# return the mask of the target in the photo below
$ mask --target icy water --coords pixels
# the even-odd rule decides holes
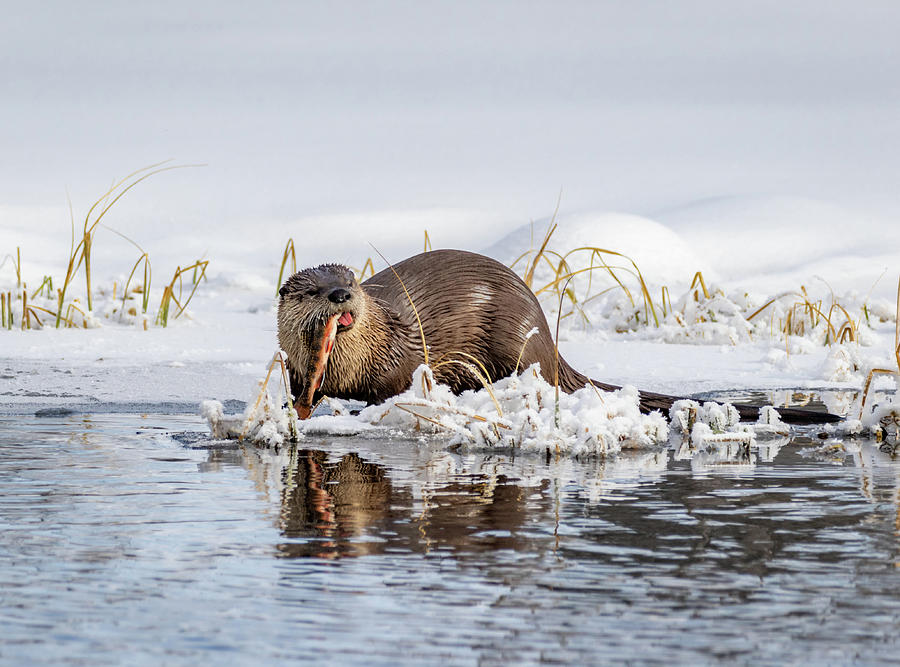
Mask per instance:
[[[749,452],[696,452],[675,448],[600,461],[452,454],[434,443],[338,438],[308,439],[302,448],[277,454],[207,440],[202,422],[193,416],[107,414],[86,416],[0,417],[0,660],[5,664],[271,664],[297,662],[340,664],[659,663],[874,663],[895,661],[900,647],[900,462],[872,442],[842,443],[819,440],[814,432]]]

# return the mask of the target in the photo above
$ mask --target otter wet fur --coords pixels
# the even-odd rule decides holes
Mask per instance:
[[[437,381],[449,385],[455,393],[483,387],[470,360],[478,360],[493,381],[538,362],[547,381],[558,379],[560,390],[570,393],[592,382],[598,389],[610,391],[620,387],[591,380],[571,367],[557,352],[546,318],[534,294],[512,270],[491,258],[460,250],[434,250],[405,259],[360,284],[350,269],[340,264],[326,264],[296,272],[281,286],[278,310],[278,340],[286,355],[297,415],[305,419],[323,396],[379,403],[409,388],[414,370],[425,361],[422,333],[428,347],[428,358]],[[781,418],[788,423],[816,423],[839,420],[835,415],[800,409],[780,409]],[[641,391],[640,398],[642,411],[667,410],[677,397]],[[758,410],[752,406],[736,406],[743,419],[756,419]],[[464,363],[440,363],[453,359]]]

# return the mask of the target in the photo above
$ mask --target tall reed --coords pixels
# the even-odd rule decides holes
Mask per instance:
[[[65,277],[61,288],[58,293],[59,300],[56,318],[56,328],[61,325],[65,295],[79,268],[84,264],[87,305],[89,313],[93,308],[91,264],[94,238],[98,226],[112,207],[128,192],[138,184],[155,175],[166,171],[199,166],[201,165],[173,165],[163,167],[167,160],[137,170],[116,182],[99,198],[92,205],[84,218],[81,237],[76,245],[75,240],[75,220],[70,200],[69,205],[72,234],[69,257]]]
[[[290,258],[291,265],[291,275],[297,271],[295,247],[293,238],[289,238],[286,244],[283,254],[280,266],[278,278],[276,286],[276,299],[278,296],[282,285],[285,269]]]
[[[200,260],[184,268],[177,267],[172,280],[169,285],[165,286],[157,316],[157,324],[167,327],[170,307],[173,301],[178,308],[178,310],[172,319],[178,318],[188,306],[202,279],[204,279],[209,260]],[[181,299],[183,292],[183,276],[187,273],[196,269],[200,270],[199,278],[194,281],[192,288],[186,300],[182,304]],[[177,281],[179,288],[178,298],[174,295],[174,288]]]

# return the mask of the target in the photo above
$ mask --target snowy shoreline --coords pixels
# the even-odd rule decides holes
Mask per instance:
[[[741,249],[716,256],[708,248],[734,248],[729,227],[710,225],[710,205],[673,218],[672,226],[644,218],[606,213],[561,216],[551,246],[559,251],[587,245],[607,247],[632,257],[643,273],[657,308],[658,327],[632,302],[616,291],[588,298],[561,322],[560,351],[569,363],[587,375],[611,383],[680,396],[715,393],[784,390],[862,390],[869,367],[892,367],[893,311],[891,288],[897,279],[889,271],[900,262],[890,262],[900,244],[868,244],[869,259],[862,263],[859,243],[848,245],[838,233],[819,234],[804,247],[803,266],[771,257],[774,241],[763,232],[781,215],[800,227],[814,221],[834,232],[852,219],[836,216],[825,226],[821,204],[792,200],[755,198],[718,205],[711,211],[758,226],[758,233],[741,236]],[[117,237],[106,232],[95,248],[95,328],[0,331],[0,413],[27,414],[47,409],[134,411],[194,411],[202,400],[213,399],[236,406],[251,400],[275,349],[275,283],[279,259],[274,236],[287,230],[263,230],[264,240],[236,252],[235,239],[210,239],[208,278],[200,284],[186,313],[162,329],[151,320],[164,277],[153,284],[147,317],[124,314],[121,289],[128,275],[109,271],[127,269]],[[848,310],[856,342],[833,343],[844,315],[834,315],[834,323],[805,327],[795,335],[778,335],[776,324],[796,310],[801,288],[806,302],[818,303],[824,312],[835,300]],[[485,251],[508,264],[538,244],[550,221],[515,227]],[[324,244],[309,241],[299,246],[298,266],[336,259]],[[58,272],[58,267],[31,263],[34,255],[27,247],[22,253],[23,275],[32,289],[44,271]],[[582,299],[603,290],[603,271],[594,271],[591,285],[581,277],[571,284]],[[0,272],[1,290],[14,290],[16,277],[8,261]],[[556,296],[547,292],[540,298],[550,321],[555,321]],[[897,388],[892,376],[880,375],[873,382],[874,390],[891,391]],[[688,283],[697,270],[705,270],[707,295]],[[552,278],[542,266],[535,272],[535,287]],[[400,217],[391,234],[402,237],[408,218]],[[17,242],[15,227],[0,234],[7,243]],[[768,271],[747,277],[754,262]],[[398,258],[401,246],[388,246],[389,257]],[[668,304],[658,296],[662,285],[668,286]],[[78,277],[72,286],[76,295],[85,288]],[[763,314],[748,322],[748,314],[762,307]],[[168,260],[171,251],[150,249]],[[443,225],[453,225],[454,214],[443,219]],[[365,262],[359,257],[348,264],[360,266]],[[54,241],[63,255],[62,238]],[[831,286],[817,275],[835,280]]]

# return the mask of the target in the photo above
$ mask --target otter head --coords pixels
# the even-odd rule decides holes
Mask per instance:
[[[287,353],[289,366],[300,386],[292,387],[300,417],[308,416],[316,390],[321,386],[328,359],[335,345],[340,345],[341,338],[366,316],[366,299],[363,291],[351,270],[343,265],[326,264],[298,272],[287,279],[279,291],[278,322],[278,336],[280,347]]]
[[[279,290],[279,339],[290,333],[296,333],[299,328],[315,329],[334,315],[338,315],[338,327],[337,331],[339,335],[353,327],[365,306],[361,288],[352,271],[345,266],[336,264],[326,264],[311,268],[305,269],[290,276]],[[286,323],[293,332],[282,329]]]

